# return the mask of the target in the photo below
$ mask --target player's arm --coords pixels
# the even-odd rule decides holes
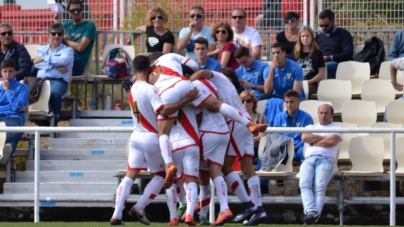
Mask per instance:
[[[213,77],[215,75],[209,70],[199,70],[193,74],[192,75],[189,79],[189,80],[194,81],[200,79],[209,79]]]
[[[162,116],[168,116],[174,113],[188,104],[194,100],[199,97],[199,93],[198,89],[194,87],[194,88],[189,91],[184,99],[176,103],[172,104],[164,105],[160,110],[159,108],[158,114]]]

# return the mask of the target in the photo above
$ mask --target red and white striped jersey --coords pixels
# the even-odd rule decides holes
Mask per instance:
[[[132,113],[132,117],[134,122],[134,130],[141,132],[152,132],[157,133],[157,112],[164,106],[160,99],[159,90],[155,86],[151,85],[144,81],[136,81],[131,88],[129,95],[129,102]]]
[[[171,129],[169,135],[170,142],[172,143],[173,153],[177,150],[183,149],[187,147],[194,146],[199,146],[199,137],[196,116],[195,107],[188,105],[179,110],[178,114],[177,119],[174,125]]]

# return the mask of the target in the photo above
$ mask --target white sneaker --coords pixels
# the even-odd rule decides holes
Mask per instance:
[[[0,158],[0,165],[6,165],[6,164],[8,161],[11,155],[12,151],[12,146],[8,143],[4,145],[3,152]]]

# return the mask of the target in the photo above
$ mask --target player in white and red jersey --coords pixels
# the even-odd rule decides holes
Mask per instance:
[[[260,187],[259,179],[254,170],[252,160],[254,156],[254,151],[252,135],[244,126],[237,122],[228,119],[228,123],[230,131],[230,139],[224,165],[222,169],[223,174],[227,182],[243,204],[243,209],[241,213],[235,217],[234,221],[242,221],[250,218],[247,225],[256,225],[261,221],[266,220],[266,214],[262,206]],[[218,93],[221,100],[222,101],[234,107],[244,115],[249,116],[242,104],[235,88],[227,76],[218,72],[204,70],[206,71],[200,71],[191,76],[191,80],[202,78],[208,79],[211,82],[218,88]],[[247,177],[250,190],[251,198],[248,195],[238,174],[233,170],[232,165],[236,157],[240,158],[241,167],[243,174]],[[227,69],[223,71],[229,73],[234,73],[234,71]]]

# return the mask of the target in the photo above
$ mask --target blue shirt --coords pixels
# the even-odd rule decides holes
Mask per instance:
[[[273,76],[273,94],[277,96],[282,97],[288,90],[292,90],[293,89],[293,85],[295,81],[303,81],[304,79],[303,70],[301,66],[296,62],[292,60],[286,58],[286,63],[284,67],[282,68],[276,67]],[[305,100],[305,94],[303,88],[302,88],[300,92],[300,98],[301,100]]]
[[[222,69],[221,63],[216,60],[212,58],[208,57],[207,61],[206,61],[205,65],[201,66],[199,66],[199,69],[215,71],[220,71],[218,70]]]
[[[194,52],[194,48],[195,46],[194,40],[200,37],[207,39],[209,44],[215,44],[215,42],[212,37],[212,28],[205,26],[203,26],[202,29],[199,34],[196,35],[192,34],[188,43],[186,47],[185,46],[186,57],[188,57],[194,60],[197,60],[197,58]],[[179,34],[179,39],[183,38],[190,30],[189,31],[189,27],[184,27],[186,28],[182,28]]]
[[[268,75],[270,67],[267,63],[257,60],[254,59],[254,63],[250,69],[244,68],[246,67],[241,66],[237,68],[235,72],[240,80],[244,80],[250,83],[257,85],[264,85],[264,82]],[[245,90],[253,91],[255,94],[258,99],[259,95],[264,92],[262,92],[257,90],[255,90],[252,88],[245,88]]]
[[[73,55],[74,53],[73,49],[63,44],[61,44],[54,50],[51,49],[50,44],[46,45],[46,46],[39,48],[37,56],[43,56],[44,60],[34,65],[36,69],[37,67],[38,71],[37,77],[44,79],[49,78],[58,79],[62,78],[64,80],[68,83],[70,82],[70,75],[72,72],[74,57]],[[68,72],[64,73],[53,67],[55,66],[65,66],[68,68]]]
[[[398,58],[404,57],[404,29],[397,31],[394,36],[394,37],[390,46],[390,50],[388,52],[387,59],[390,61],[395,59]]]
[[[21,126],[24,126],[26,120],[25,117],[25,112],[17,112],[24,106],[28,107],[28,99],[29,89],[27,85],[20,83],[14,78],[14,79],[9,80],[10,84],[9,88],[7,91],[0,85],[0,115],[7,117],[18,117],[21,121]]]
[[[314,123],[312,117],[306,112],[299,109],[298,109],[294,115],[293,117],[294,121],[291,125],[288,120],[288,115],[287,111],[284,111],[277,114],[274,121],[274,127],[300,127],[304,128],[308,125],[313,125]],[[304,146],[304,142],[301,139],[301,133],[278,133],[292,138],[293,138],[294,142],[294,146],[298,146],[299,148]]]

